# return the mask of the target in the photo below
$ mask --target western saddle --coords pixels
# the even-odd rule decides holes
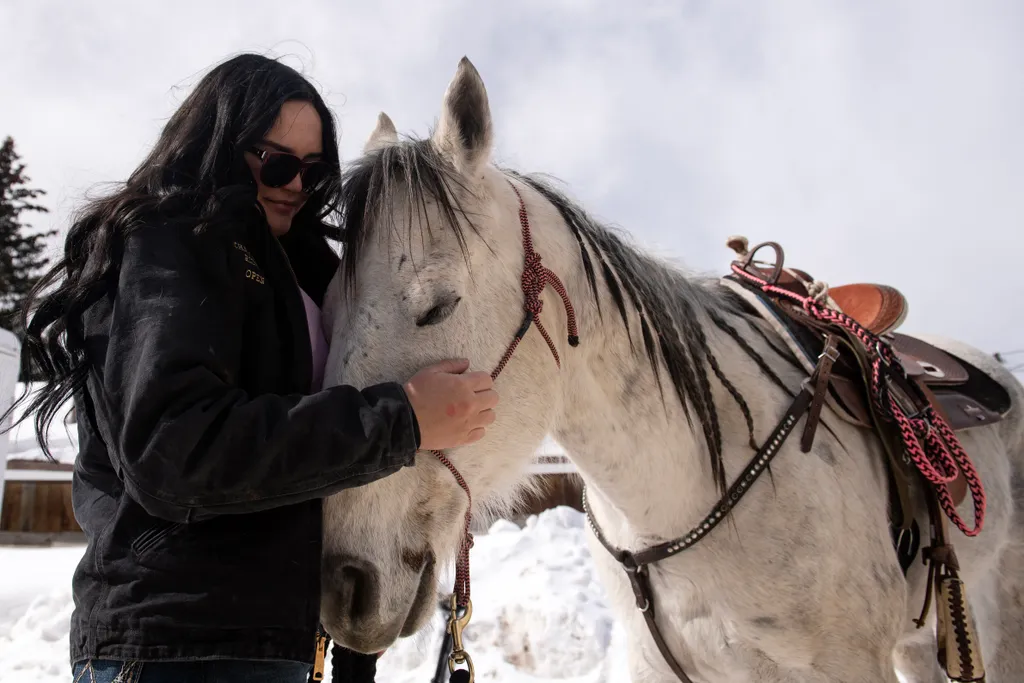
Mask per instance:
[[[909,305],[903,294],[895,288],[887,285],[863,283],[824,287],[805,271],[785,266],[783,249],[777,243],[767,242],[748,251],[745,237],[731,237],[727,243],[740,257],[735,264],[785,289],[805,297],[816,297],[826,305],[848,315],[873,334],[888,339],[908,376],[927,388],[931,405],[957,431],[1000,421],[1010,409],[1010,396],[1002,385],[969,363],[927,342],[896,332],[907,316]],[[833,371],[835,407],[844,418],[866,427],[872,425],[862,389],[863,377],[858,367],[847,367],[848,372],[840,372],[843,363],[837,363],[839,369]],[[819,330],[809,327],[806,320],[790,315],[783,318],[775,311],[755,306],[761,314],[768,313],[782,323],[783,327],[776,326],[810,372],[823,346]],[[776,264],[767,265],[755,262],[752,257],[763,247],[773,247],[777,254]],[[729,282],[744,285],[740,293],[750,302],[750,288],[733,276],[726,276]],[[777,306],[779,300],[773,299],[768,303]]]
[[[934,591],[937,603],[938,658],[950,679],[957,681],[984,681],[984,669],[970,610],[958,574],[955,554],[946,539],[946,514],[969,536],[980,532],[984,511],[984,492],[968,458],[959,445],[956,432],[1001,421],[1011,408],[1011,397],[1003,386],[971,363],[924,341],[896,331],[907,317],[908,303],[903,294],[893,286],[865,283],[829,287],[802,270],[786,266],[781,245],[769,241],[749,249],[746,237],[735,236],[726,243],[738,255],[722,282],[773,328],[807,372],[814,397],[803,432],[802,449],[809,452],[823,407],[827,404],[840,419],[877,433],[888,456],[890,515],[894,545],[905,574],[918,553],[922,525],[916,523],[914,500],[923,498],[927,504],[932,543],[921,552],[929,568],[929,587],[918,625],[923,626]],[[969,487],[975,502],[975,528],[969,531],[954,509],[965,499]],[[776,252],[773,263],[755,261],[755,254],[766,248]],[[950,452],[960,456],[955,465]]]

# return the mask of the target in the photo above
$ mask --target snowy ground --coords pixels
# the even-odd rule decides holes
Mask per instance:
[[[628,681],[621,633],[604,600],[604,591],[596,579],[584,537],[584,516],[569,508],[557,508],[528,519],[523,530],[510,522],[498,521],[487,534],[478,536],[472,552],[473,619],[466,634],[466,648],[474,660],[478,680],[523,683],[538,683],[557,680],[569,683],[605,683]],[[382,657],[378,670],[382,681],[401,683],[425,683],[433,677],[444,624],[440,612],[431,630],[422,637],[401,642]]]
[[[509,522],[499,521],[485,534],[478,535],[472,553],[474,616],[464,638],[476,666],[477,680],[516,683],[608,683],[627,680],[622,635],[604,602],[603,591],[595,577],[583,533],[583,516],[569,508],[558,508],[530,518],[522,529]],[[81,546],[39,549],[0,547],[0,680],[4,683],[50,683],[71,681],[68,659],[68,623],[73,606],[70,591],[70,578],[82,552]],[[426,683],[432,679],[444,624],[439,613],[431,629],[420,636],[400,642],[380,659],[378,680],[394,683]]]
[[[69,620],[73,607],[70,589],[71,576],[82,554],[82,547],[28,548],[0,546],[0,631],[0,680],[4,683],[19,683],[59,681],[63,683],[71,680],[68,658],[69,640]]]

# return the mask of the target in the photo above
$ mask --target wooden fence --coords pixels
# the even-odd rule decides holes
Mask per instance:
[[[82,531],[74,516],[71,496],[70,465],[59,463],[14,460],[7,463],[5,487],[0,514],[0,543],[19,544],[49,544],[60,541],[83,541]]]
[[[71,464],[43,461],[14,460],[8,461],[0,514],[0,543],[50,543],[56,540],[78,540],[82,531],[73,514],[71,491]],[[539,453],[531,468],[531,473],[541,480],[536,494],[528,496],[514,512],[513,517],[518,520],[557,506],[568,506],[581,511],[581,484],[574,468],[562,454]]]

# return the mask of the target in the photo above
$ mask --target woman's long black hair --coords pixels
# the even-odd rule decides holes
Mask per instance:
[[[323,124],[323,159],[338,169],[339,163],[336,130],[332,114],[313,86],[297,71],[273,59],[253,54],[242,54],[214,67],[197,85],[167,123],[149,155],[115,192],[91,202],[78,212],[67,235],[62,258],[45,273],[26,298],[22,309],[23,357],[45,380],[37,392],[25,391],[4,415],[5,419],[31,394],[31,398],[18,423],[32,413],[37,437],[46,456],[52,460],[46,435],[51,422],[64,403],[84,385],[88,373],[82,319],[84,311],[116,285],[122,247],[129,232],[141,223],[154,218],[203,233],[262,212],[256,200],[256,186],[243,155],[245,150],[261,139],[274,124],[282,104],[295,99],[313,104]],[[322,219],[338,205],[339,185],[333,182],[312,193],[294,220],[292,230],[314,230],[322,234],[332,233]]]

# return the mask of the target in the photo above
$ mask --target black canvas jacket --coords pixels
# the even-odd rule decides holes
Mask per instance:
[[[127,239],[116,285],[87,311],[83,321],[90,372],[85,389],[76,394],[80,448],[73,475],[74,513],[89,540],[73,579],[75,605],[70,632],[70,659],[187,660],[211,658],[282,659],[312,662],[319,611],[321,546],[321,498],[343,488],[366,483],[412,464],[420,436],[415,417],[401,384],[389,383],[361,389],[341,385],[311,394],[312,356],[300,285],[319,305],[338,262],[323,238],[296,230],[277,241],[262,224],[196,236],[184,228],[155,224],[140,228]]]

